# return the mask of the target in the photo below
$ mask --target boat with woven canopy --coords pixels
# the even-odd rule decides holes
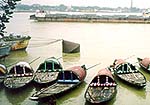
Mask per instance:
[[[150,58],[146,57],[142,59],[141,58],[137,58],[140,66],[141,68],[150,73]]]
[[[46,98],[60,95],[64,95],[64,93],[69,92],[67,91],[71,90],[76,87],[83,82],[86,76],[86,70],[85,65],[81,66],[75,66],[67,69],[63,71],[59,72],[56,83],[53,84],[48,87],[44,88],[43,88],[39,91],[35,92],[30,98],[32,100],[41,100]]]
[[[99,103],[106,102],[110,100],[116,96],[117,90],[117,84],[113,77],[111,73],[108,69],[104,68],[104,69],[99,70],[98,74],[94,77],[88,86],[88,88],[87,88],[84,96],[87,102],[93,103],[97,103],[97,104]]]
[[[14,50],[12,51],[17,50],[21,50],[26,49],[28,45],[31,38],[32,37],[24,35],[16,34],[11,33],[10,35],[2,37],[1,40],[3,40],[3,41],[11,43],[11,50]]]
[[[30,65],[29,63],[25,62],[19,62],[12,67],[11,68],[8,73],[6,79],[4,81],[4,86],[10,89],[15,89],[20,88],[26,85],[32,81],[34,76],[34,71]]]
[[[128,83],[136,87],[144,87],[146,84],[146,79],[144,75],[139,71],[139,68],[138,68],[132,64],[125,61],[126,60],[120,59],[116,59],[113,64],[114,65],[113,69],[114,71],[114,75],[118,77],[120,79],[126,82],[127,83]]]
[[[40,64],[36,72],[35,73],[34,81],[39,84],[47,84],[53,82],[57,80],[58,73],[63,70],[61,63],[58,61],[59,60],[54,57],[49,57],[51,58],[47,58],[44,62]]]

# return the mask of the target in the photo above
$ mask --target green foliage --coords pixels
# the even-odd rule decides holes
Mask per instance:
[[[3,36],[4,36],[5,31],[4,31],[6,28],[5,23],[8,23],[10,18],[12,18],[13,11],[15,8],[17,3],[15,3],[22,0],[0,0],[0,35]]]

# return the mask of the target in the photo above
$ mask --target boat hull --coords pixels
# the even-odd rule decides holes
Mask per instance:
[[[9,55],[10,53],[11,48],[10,45],[4,45],[6,46],[1,46],[0,49],[0,58],[2,58]]]
[[[35,94],[33,94],[30,98],[30,99],[35,101],[49,99],[49,97],[53,97],[54,96],[58,97],[62,95],[64,95],[64,93],[66,93],[70,91],[80,85],[82,82],[75,84],[67,84],[55,83],[47,88],[46,88],[42,90],[41,90]]]
[[[61,70],[62,72],[62,66],[60,62],[55,57],[51,57],[47,59],[42,63],[40,64],[36,72],[35,73],[34,81],[39,84],[41,85],[44,84],[48,84],[56,81],[57,79],[58,74]]]
[[[35,82],[41,85],[44,84],[48,84],[56,81],[57,79],[58,73],[60,72],[38,72],[35,74],[34,81]]]
[[[9,36],[5,36],[1,39],[5,41],[5,42],[9,42],[11,45],[11,49],[12,51],[17,50],[21,50],[26,49],[29,43],[29,40],[32,38],[30,36],[26,36],[16,35],[11,34],[13,35],[10,34]]]
[[[5,81],[4,79],[4,83],[5,87],[7,87],[9,89],[17,89],[25,86],[30,83],[33,79],[33,76],[23,77],[14,77],[16,76],[12,77],[8,77],[9,75],[7,77]]]
[[[8,88],[9,89],[17,89],[25,86],[30,83],[33,79],[34,77],[34,71],[30,65],[28,64],[30,63],[24,62],[19,62],[10,69],[8,74],[7,75],[5,80],[4,81],[4,86]]]
[[[17,50],[21,50],[26,49],[29,43],[29,39],[24,39],[26,40],[22,40],[12,41],[11,50],[13,51]]]
[[[145,76],[140,73],[128,74],[119,74],[121,75],[117,74],[114,73],[117,78],[118,76],[118,78],[126,83],[127,83],[133,86],[138,88],[142,88],[146,86],[146,82],[145,79],[143,81],[143,82],[138,83],[138,80],[134,79],[132,79],[132,77],[136,76],[139,77],[144,78],[144,77]],[[133,76],[133,75],[134,75],[135,76]]]
[[[43,100],[48,98],[49,97],[63,95],[65,95],[63,94],[71,90],[76,87],[83,82],[86,75],[86,69],[84,65],[82,66],[76,66],[69,68],[66,70],[59,72],[57,79],[57,82],[53,84],[48,87],[44,88],[39,91],[35,92],[30,98],[32,100]]]
[[[126,62],[122,59],[116,59],[114,63],[115,64],[113,70],[114,68],[114,75],[120,79],[120,80],[124,81],[124,82],[129,84],[138,88],[142,88],[142,87],[146,86],[146,79],[144,75],[138,70],[140,69],[130,63]]]
[[[103,69],[99,71],[98,75],[94,77],[90,84],[88,86],[88,88],[87,88],[84,96],[87,102],[94,104],[104,103],[105,102],[109,101],[115,97],[117,92],[117,84],[114,79],[110,71],[106,69]]]

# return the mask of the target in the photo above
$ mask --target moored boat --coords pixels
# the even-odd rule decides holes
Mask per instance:
[[[42,63],[40,64],[36,72],[35,73],[34,81],[39,84],[45,84],[53,82],[57,80],[58,73],[63,70],[61,63],[58,61],[59,60],[54,57],[51,57],[47,59]]]
[[[93,103],[97,103],[97,104],[99,103],[106,102],[110,100],[116,96],[117,90],[117,84],[112,75],[110,71],[109,70],[105,68],[106,69],[101,69],[98,73],[92,80],[88,86],[88,88],[87,88],[84,96],[87,102]]]
[[[140,66],[142,68],[146,71],[148,71],[150,74],[150,58],[146,58],[148,57],[141,59],[142,58],[137,58]]]
[[[32,81],[34,76],[34,72],[32,68],[29,63],[25,62],[19,62],[12,67],[11,68],[8,73],[6,79],[4,81],[4,86],[10,89],[15,89],[20,88],[26,85]]]
[[[29,43],[29,41],[31,38],[32,37],[28,36],[23,35],[25,36],[21,35],[16,34],[18,35],[12,34],[8,35],[10,36],[5,36],[2,38],[0,38],[6,42],[12,43],[11,44],[11,50],[19,50],[26,49]]]
[[[3,65],[1,63],[0,66],[0,83],[2,83],[6,77],[6,76],[8,72],[7,68]]]
[[[10,53],[11,48],[10,43],[0,42],[0,59],[5,57],[9,55]]]
[[[62,95],[72,89],[76,87],[83,82],[86,76],[86,70],[85,65],[81,66],[75,66],[60,72],[59,71],[57,82],[50,86],[46,88],[41,89],[41,90],[34,93],[30,98],[32,100],[40,100],[50,97],[55,96]]]
[[[129,63],[122,59],[116,59],[113,64],[114,66],[113,71],[114,69],[114,75],[115,75],[120,79],[126,82],[127,83],[128,83],[136,87],[144,87],[146,84],[146,80],[145,76],[141,73],[137,67],[130,63]]]

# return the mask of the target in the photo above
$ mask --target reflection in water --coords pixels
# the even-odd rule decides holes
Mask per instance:
[[[73,89],[61,97],[60,97],[57,99],[56,100],[57,105],[71,105],[71,103],[76,103],[77,105],[79,101],[80,103],[80,105],[83,105],[81,104],[85,101],[81,100],[84,98],[82,98],[84,94],[83,94],[85,90],[86,82],[85,81],[77,87]]]
[[[84,105],[113,105],[116,99],[116,97],[113,98],[113,99],[107,102],[105,102],[97,104],[92,104],[86,101]]]
[[[145,88],[146,87],[140,88],[136,88],[136,87],[124,82],[124,81],[117,79],[118,86],[119,90],[118,94],[120,94],[124,91],[126,91],[126,93],[132,93],[136,95],[137,97],[141,98],[146,99]]]
[[[62,96],[58,97],[55,96],[52,98],[56,99],[56,104],[59,105],[69,105],[74,101],[79,101],[75,98],[78,97],[82,97],[84,96],[80,93],[85,93],[82,91],[84,91],[86,84],[85,80],[84,82],[77,87],[69,91],[67,91],[69,92],[64,94],[66,95],[63,94]],[[48,99],[47,101],[43,100],[45,101],[40,101],[39,100],[38,105],[49,105]],[[82,99],[81,102],[83,102]]]
[[[3,61],[0,61],[0,63],[5,64],[3,65],[9,66],[13,64],[15,64],[15,61],[17,63],[18,62],[25,59],[28,55],[27,51],[23,50],[20,50],[16,51],[11,51],[10,55]]]
[[[77,64],[79,64],[80,57],[80,53],[63,53],[63,63],[65,67],[71,66]]]
[[[80,53],[63,53],[63,58],[64,62],[78,62],[80,59]]]
[[[28,85],[22,88],[21,88],[14,90],[5,89],[5,94],[10,104],[11,103],[13,105],[20,105],[30,96],[32,91],[33,91],[33,87],[32,84],[28,84]]]

